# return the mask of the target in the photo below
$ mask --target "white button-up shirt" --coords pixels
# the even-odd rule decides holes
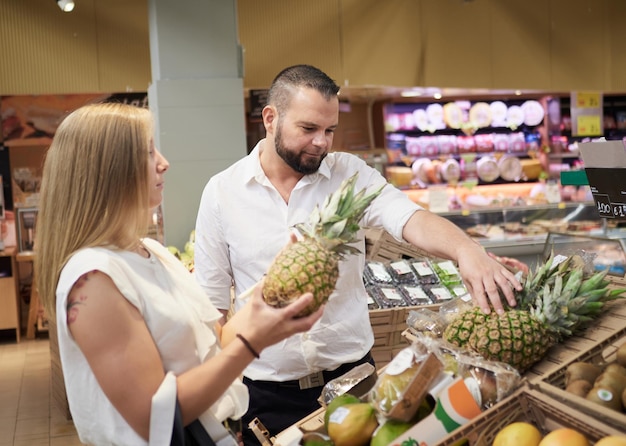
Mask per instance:
[[[195,276],[215,306],[221,309],[229,309],[231,283],[237,297],[260,280],[279,251],[287,244],[294,224],[308,221],[309,215],[316,205],[321,206],[328,195],[338,189],[343,180],[359,171],[356,191],[366,187],[370,190],[387,181],[380,173],[355,155],[339,152],[329,153],[317,172],[303,177],[294,188],[287,204],[266,176],[259,161],[262,140],[250,154],[210,179],[203,192],[196,223]],[[371,348],[374,340],[368,312],[367,297],[362,278],[365,261],[365,243],[362,230],[356,245],[363,254],[347,256],[339,265],[339,279],[321,318],[308,333],[295,335],[265,350],[244,372],[247,377],[254,380],[279,381],[293,380],[321,370],[333,370],[345,363],[353,362],[363,357]],[[421,208],[410,200],[403,192],[388,184],[365,212],[361,227],[382,227],[401,240],[403,227],[414,212]],[[235,298],[235,311],[246,302]]]

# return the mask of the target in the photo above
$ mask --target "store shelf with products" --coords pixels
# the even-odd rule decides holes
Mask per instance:
[[[602,102],[601,106],[602,120],[601,134],[597,135],[591,135],[591,137],[598,137],[602,136],[608,140],[623,140],[626,136],[626,96],[614,94],[605,94],[601,96]],[[558,131],[562,144],[572,144],[590,139],[590,136],[582,135],[578,136],[573,134],[572,111],[571,97],[567,96],[563,96],[558,98],[560,113],[560,121]]]
[[[572,106],[572,99],[580,98],[581,92],[563,93],[545,93],[534,96],[514,97],[500,97],[496,96],[438,99],[395,98],[384,102],[377,108],[380,121],[376,144],[386,149],[388,154],[387,177],[398,187],[427,187],[431,185],[474,179],[481,185],[532,182],[546,178],[558,181],[561,172],[581,168],[582,163],[576,143],[603,137],[609,140],[623,140],[626,136],[626,95],[596,93],[600,105],[594,110],[581,105]],[[580,125],[581,113],[585,118],[588,112],[593,112],[599,132],[573,134],[573,128]]]
[[[541,151],[547,130],[544,123],[546,112],[545,102],[541,97],[509,100],[492,99],[454,100],[435,102],[414,102],[397,101],[386,103],[382,108],[382,118],[384,122],[384,145],[388,152],[390,164],[412,168],[410,183],[422,187],[432,184],[451,182],[473,178],[481,184],[536,181],[543,170],[548,170],[547,161]],[[394,185],[403,186],[409,185],[398,182],[394,177]]]

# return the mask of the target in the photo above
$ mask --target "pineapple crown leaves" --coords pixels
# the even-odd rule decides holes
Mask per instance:
[[[611,283],[604,279],[609,270],[598,271],[586,279],[584,275],[584,266],[574,258],[570,257],[557,266],[547,268],[543,265],[537,269],[537,274],[540,278],[535,277],[531,278],[531,282],[539,285],[544,282],[540,289],[525,288],[524,292],[531,292],[532,301],[526,296],[526,306],[533,316],[544,324],[549,331],[559,338],[571,336],[576,329],[600,314],[606,302],[618,298],[625,297],[626,288],[611,289],[607,286]],[[548,260],[547,265],[552,264]]]
[[[358,172],[350,177],[343,181],[339,188],[328,196],[321,207],[316,206],[310,215],[308,223],[301,223],[294,225],[304,236],[316,239],[324,248],[335,252],[341,256],[348,254],[360,253],[357,249],[346,244],[356,241],[355,235],[360,229],[359,222],[368,206],[380,193],[386,184],[382,185],[368,195],[363,188],[355,194],[355,188]]]

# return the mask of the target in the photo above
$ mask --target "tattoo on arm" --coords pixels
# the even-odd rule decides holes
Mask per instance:
[[[89,279],[89,275],[94,273],[96,271],[91,271],[81,276],[75,283],[68,299],[66,310],[67,316],[67,324],[69,325],[76,321],[79,311],[79,306],[85,304],[87,299],[87,295],[81,292],[80,288],[82,288]]]

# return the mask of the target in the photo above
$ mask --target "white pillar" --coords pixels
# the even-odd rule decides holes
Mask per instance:
[[[149,0],[149,11],[152,84],[148,89],[148,101],[157,121],[156,144],[172,165],[165,177],[165,188],[163,205],[165,244],[182,248],[194,226],[202,189],[210,177],[247,154],[245,131],[245,115],[241,50],[238,41],[236,0]]]

